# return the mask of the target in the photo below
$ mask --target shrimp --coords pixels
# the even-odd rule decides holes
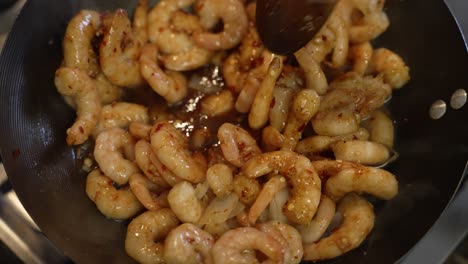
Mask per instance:
[[[217,240],[212,249],[213,260],[215,264],[228,264],[253,263],[257,262],[255,255],[250,253],[251,250],[257,250],[263,253],[268,259],[262,263],[283,263],[285,250],[279,242],[270,235],[252,227],[242,227],[227,231]]]
[[[121,128],[111,128],[100,133],[97,138],[94,150],[94,156],[96,161],[104,174],[120,185],[126,184],[131,175],[140,171],[138,167],[133,161],[135,157],[134,145],[135,143],[130,134]],[[124,158],[123,152],[125,155],[128,159]]]
[[[339,160],[349,161],[365,165],[380,165],[385,163],[389,159],[390,155],[389,151],[387,147],[379,143],[369,141],[357,140],[345,140],[343,141],[339,141],[333,144],[332,149],[336,159]]]
[[[343,254],[359,246],[371,231],[374,225],[375,217],[372,204],[355,194],[351,194],[342,199],[338,207],[338,211],[343,215],[343,221],[340,227],[333,231],[331,235],[314,243],[304,245],[304,260],[311,261],[316,261],[334,258]]]
[[[329,198],[325,195],[321,195],[321,199],[317,213],[312,220],[312,221],[305,225],[298,226],[298,231],[300,232],[303,244],[308,244],[313,243],[319,240],[323,235],[327,229],[331,222],[335,214],[336,208],[335,202]]]
[[[147,44],[142,50],[140,58],[140,70],[142,75],[146,80],[154,91],[166,99],[170,103],[175,103],[183,99],[187,94],[187,81],[183,75],[179,73],[170,71],[164,72],[158,65],[157,59],[158,55],[158,47],[154,44]]]
[[[394,138],[394,129],[393,122],[386,114],[381,111],[374,111],[371,115],[368,121],[367,126],[369,130],[370,136],[370,140],[384,145],[389,148],[393,148]]]
[[[206,175],[207,181],[210,187],[213,191],[216,196],[220,197],[228,194],[232,191],[232,187],[233,177],[231,169],[227,165],[220,163],[221,164],[216,164],[208,168]]]
[[[183,181],[174,186],[169,192],[167,197],[170,207],[175,214],[182,222],[187,223],[195,223],[199,220],[202,215],[203,211],[203,207],[201,203],[196,196],[195,189],[189,182]]]
[[[140,72],[139,59],[141,49],[147,40],[146,27],[147,22],[146,15],[148,0],[142,0],[136,9],[135,16],[135,20],[138,21],[138,27],[132,30],[131,23],[125,10],[119,8],[113,16],[110,25],[105,34],[100,46],[100,63],[102,70],[108,79],[113,83],[120,86],[129,87],[139,86],[144,82]]]
[[[136,138],[143,139],[149,141],[149,134],[152,127],[152,126],[148,124],[145,122],[135,121],[131,121],[128,127],[131,135]]]
[[[253,102],[251,108],[248,118],[250,127],[256,130],[262,128],[268,121],[271,103],[273,99],[273,92],[275,85],[276,81],[279,77],[282,71],[283,63],[281,58],[275,56],[271,62],[269,66],[268,70],[256,94]]]
[[[393,89],[398,89],[404,86],[410,79],[409,71],[409,67],[405,63],[401,57],[395,53],[387,49],[383,48],[379,48],[374,51],[370,64],[370,71],[373,72],[382,73],[383,75],[384,82],[388,83]]]
[[[262,131],[262,141],[263,147],[265,151],[272,151],[281,148],[286,140],[284,136],[274,127],[270,125],[270,126],[265,127]]]
[[[101,15],[95,11],[83,10],[76,14],[69,23],[65,34],[63,46],[64,54],[64,66],[72,68],[76,68],[85,72],[95,82],[96,88],[100,96],[101,103],[106,104],[113,102],[123,95],[123,90],[119,87],[109,82],[109,81],[102,72],[98,63],[98,57],[93,49],[92,42],[97,30],[101,25]],[[74,108],[76,108],[76,103],[71,98],[66,96],[65,98],[70,105]]]
[[[232,53],[223,63],[223,74],[228,88],[237,93],[243,88],[246,83],[250,71],[262,64],[262,54],[264,54],[264,48],[256,30],[255,26],[250,23],[248,33],[242,41],[241,45],[239,48],[239,52]]]
[[[208,116],[213,117],[221,116],[226,114],[230,112],[234,109],[234,97],[231,92],[232,91],[227,90],[223,90],[216,94],[210,95],[202,99],[201,104],[200,103],[201,109],[201,113]]]
[[[369,41],[376,38],[381,34],[386,31],[390,24],[389,20],[387,15],[383,12],[374,12],[364,16],[358,21],[352,25],[349,30],[349,39],[351,43],[361,43]]]
[[[306,89],[300,91],[296,96],[293,102],[288,118],[286,126],[284,130],[283,135],[285,139],[285,142],[282,147],[282,150],[294,150],[302,135],[302,132],[306,125],[317,112],[319,109],[320,102],[320,98],[314,90]]]
[[[325,95],[321,101],[319,111],[312,119],[312,125],[315,132],[320,135],[331,136],[337,136],[352,133],[358,130],[360,121],[374,110],[380,107],[384,104],[385,100],[391,93],[391,87],[383,82],[381,78],[365,77],[363,78],[354,72],[350,72],[333,82],[330,86],[330,92]]]
[[[209,62],[212,56],[212,52],[196,45],[191,36],[196,33],[200,33],[204,30],[197,17],[193,15],[187,14],[178,10],[189,7],[195,0],[163,0],[156,4],[149,14],[149,25],[148,29],[150,41],[158,46],[163,53],[162,60],[166,68],[175,71],[183,71],[195,69]]]
[[[322,152],[328,150],[332,147],[333,143],[337,142],[341,140],[369,140],[369,132],[363,128],[359,128],[356,132],[339,136],[332,136],[334,137],[326,136],[321,136],[317,135],[306,138],[298,142],[296,146],[295,151],[299,153],[299,154],[316,153]]]
[[[290,196],[288,188],[284,188],[275,194],[272,201],[270,203],[269,207],[269,211],[270,219],[272,220],[279,221],[284,223],[288,223],[289,222],[287,218],[284,214],[283,212],[283,208],[286,203],[289,199]]]
[[[269,50],[264,50],[261,57],[258,59],[260,63],[250,70],[247,75],[243,86],[236,101],[235,106],[236,110],[241,113],[247,113],[250,109],[253,102],[256,96],[258,90],[262,82],[275,55],[268,51]]]
[[[269,179],[267,183],[264,185],[257,198],[251,207],[248,213],[248,220],[251,224],[255,224],[255,223],[259,217],[268,206],[278,192],[287,187],[286,179],[284,177],[277,175]]]
[[[214,243],[214,239],[212,235],[192,224],[185,223],[172,230],[166,237],[165,244],[164,257],[167,263],[179,263],[184,264],[192,263],[194,264],[199,263],[212,264],[211,253],[211,249]]]
[[[84,143],[88,138],[97,124],[101,109],[100,98],[96,88],[95,84],[86,73],[78,69],[67,68],[65,67],[57,70],[55,74],[55,85],[59,93],[72,98],[76,105],[77,118],[72,126],[67,131],[67,138],[66,140],[68,145],[78,145]]]
[[[206,166],[201,165],[192,155],[188,149],[188,139],[177,130],[172,124],[165,122],[161,122],[154,125],[150,133],[152,149],[161,163],[165,165],[178,178],[189,181],[193,183],[199,183],[205,181]]]
[[[135,160],[140,169],[142,170],[149,180],[158,185],[164,187],[172,186],[181,181],[158,160],[152,149],[151,145],[148,141],[144,140],[139,140],[135,145]]]
[[[76,14],[68,24],[63,43],[64,65],[71,68],[76,68],[83,71],[90,76],[97,75],[100,71],[97,64],[97,57],[93,50],[91,42],[95,35],[96,31],[101,26],[101,20],[100,15],[98,12],[87,10],[83,10]]]
[[[130,176],[129,180],[129,184],[131,189],[133,193],[145,208],[151,211],[156,211],[161,208],[165,208],[169,207],[167,200],[167,192],[163,192],[164,187],[158,185],[154,183],[144,176],[138,173],[137,173]]]
[[[311,162],[305,157],[289,151],[276,151],[259,155],[246,162],[242,168],[242,172],[248,177],[260,177],[273,171],[277,171],[286,178],[291,186],[291,193],[290,198],[283,208],[285,214],[289,220],[295,223],[302,224],[309,223],[316,212],[320,200],[321,192],[321,182]]]
[[[249,205],[255,202],[260,192],[261,188],[260,184],[256,179],[247,177],[242,174],[238,174],[234,177],[233,182],[233,187],[234,193],[236,193],[240,200],[242,202]]]
[[[205,128],[201,128],[194,130],[190,138],[190,145],[191,149],[196,149],[201,150],[208,146],[212,140],[212,135],[209,129]]]
[[[259,224],[258,227],[259,230],[272,236],[281,244],[282,248],[286,249],[284,256],[283,263],[288,264],[297,264],[301,262],[303,254],[303,247],[301,239],[301,236],[295,228],[289,225],[282,223],[278,221],[270,221],[270,222]]]
[[[320,63],[325,60],[326,56],[332,51],[332,66],[338,67],[344,64],[347,57],[348,49],[348,40],[347,29],[349,22],[349,17],[351,13],[351,6],[348,1],[339,1],[334,10],[325,24],[312,40],[304,47],[295,53],[295,56],[299,64],[304,71],[308,89],[312,89],[321,95],[325,94],[328,89],[328,82],[320,66]]]
[[[270,125],[277,129],[277,131],[282,132],[286,124],[292,102],[299,89],[303,87],[303,80],[299,75],[298,71],[285,66],[282,73],[280,78],[277,81],[273,93],[273,100],[271,104],[272,106],[269,113],[269,119]]]
[[[368,68],[372,58],[373,53],[373,49],[371,44],[368,42],[363,42],[365,43],[361,43],[351,46],[349,53],[349,57],[354,61],[353,67],[353,71],[357,73],[362,76],[366,73],[366,71]]]
[[[128,255],[140,263],[151,264],[161,264],[166,262],[164,258],[164,244],[157,241],[163,241],[169,232],[178,226],[179,222],[173,212],[169,209],[161,209],[155,212],[153,211],[148,211],[133,219],[128,226],[125,241],[125,249]]]
[[[248,31],[248,18],[243,3],[239,0],[228,0],[224,1],[212,0],[199,0],[195,8],[200,17],[200,21],[205,29],[210,29],[214,27],[219,19],[222,19],[224,26],[222,32],[218,33],[203,32],[194,35],[194,40],[196,44],[204,48],[211,50],[230,49],[239,44]]]
[[[131,218],[143,209],[143,206],[128,187],[121,188],[117,190],[113,185],[113,181],[102,173],[98,168],[89,173],[86,179],[86,194],[96,205],[97,209],[104,215],[109,218],[121,220]]]
[[[118,102],[103,106],[101,112],[99,122],[93,132],[94,136],[96,136],[101,132],[109,128],[116,127],[126,129],[131,122],[137,122],[148,123],[149,121],[148,109],[142,105],[131,103],[122,102]]]
[[[307,52],[303,49],[301,49],[294,54],[299,64],[304,71],[306,79],[307,87],[309,89],[315,90],[318,94],[322,95],[325,94],[328,88],[328,82],[326,78],[325,74],[321,68],[320,64],[315,60],[312,55]]]
[[[328,160],[321,160],[312,162],[313,165],[322,179],[327,181],[324,187],[326,195],[336,201],[338,200],[348,193],[352,192],[359,193],[367,193],[384,200],[389,200],[396,196],[398,192],[398,183],[395,176],[391,173],[382,169],[368,167],[354,163],[344,161]]]
[[[261,153],[261,151],[257,144],[255,139],[246,131],[239,127],[229,123],[224,123],[219,129],[217,134],[224,157],[231,163],[236,166],[239,167],[243,166],[244,163],[251,158]]]

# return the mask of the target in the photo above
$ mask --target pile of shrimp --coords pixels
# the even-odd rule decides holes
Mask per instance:
[[[393,199],[399,191],[396,176],[382,168],[395,156],[393,123],[384,106],[394,90],[402,88],[409,80],[409,69],[399,55],[385,48],[374,48],[370,42],[389,28],[389,19],[383,10],[384,0],[340,0],[324,26],[309,43],[290,57],[273,54],[264,47],[255,28],[255,3],[241,0],[162,0],[150,8],[147,0],[140,0],[135,9],[132,22],[124,9],[101,13],[83,9],[69,23],[63,42],[64,60],[55,75],[55,86],[66,102],[76,110],[76,120],[67,131],[67,144],[76,146],[93,141],[95,149],[83,167],[89,171],[86,181],[86,194],[102,214],[111,219],[129,221],[125,242],[126,253],[140,263],[296,263],[302,260],[317,261],[335,258],[360,246],[373,229],[375,216],[373,206],[362,194],[385,200]],[[195,91],[189,79],[200,69],[212,64],[222,74],[221,85]],[[176,113],[188,103],[198,106],[195,115],[201,120],[218,120],[219,125],[207,127],[195,122],[193,117],[183,120]],[[160,98],[161,103],[151,105],[130,101],[128,94],[137,91],[148,91]],[[190,131],[181,130],[180,123],[192,123]]]

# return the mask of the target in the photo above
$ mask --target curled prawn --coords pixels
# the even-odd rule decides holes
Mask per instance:
[[[291,186],[291,193],[290,198],[283,208],[285,214],[290,221],[300,224],[305,224],[309,222],[315,214],[320,200],[321,192],[321,182],[311,162],[305,157],[289,151],[276,151],[259,155],[246,162],[242,168],[242,172],[249,177],[260,177],[273,171],[277,171],[282,175],[287,178],[288,182]]]
[[[167,192],[163,192],[164,188],[155,184],[148,179],[144,176],[138,173],[137,173],[130,176],[129,181],[130,188],[133,193],[145,208],[151,211],[156,211],[161,208],[165,208],[169,207],[167,200]]]
[[[174,103],[183,99],[187,94],[187,82],[184,76],[179,73],[170,71],[165,72],[159,67],[157,59],[158,55],[158,47],[154,44],[147,44],[143,49],[140,58],[140,68],[141,74],[146,80],[154,91],[166,99],[170,103]]]
[[[335,202],[329,198],[325,195],[321,195],[321,199],[317,213],[312,220],[312,221],[305,225],[298,226],[298,230],[300,233],[302,238],[302,242],[305,244],[313,243],[319,240],[323,235],[327,229],[331,222],[335,214],[336,208]]]
[[[298,142],[296,146],[295,151],[301,154],[313,153],[317,153],[328,150],[332,147],[333,143],[337,142],[341,140],[369,140],[369,132],[363,128],[359,128],[356,132],[339,136],[323,136],[317,135],[306,138]]]
[[[254,203],[258,196],[261,190],[261,188],[260,184],[257,179],[253,178],[250,178],[242,174],[238,174],[234,177],[233,182],[233,189],[234,191],[242,202],[249,205]],[[247,219],[247,214],[245,217]]]
[[[371,44],[368,42],[363,42],[365,43],[361,43],[351,46],[349,53],[349,57],[354,61],[353,67],[353,71],[357,73],[361,76],[365,74],[368,68],[372,58],[373,53],[373,49]]]
[[[345,140],[343,141],[339,141],[333,144],[332,149],[336,159],[341,160],[353,162],[365,165],[375,165],[375,166],[384,164],[390,157],[390,153],[387,147],[379,143],[370,141],[358,140]]]
[[[164,257],[167,263],[175,263],[186,264],[192,263],[194,264],[199,263],[212,264],[211,255],[211,249],[214,243],[214,239],[212,235],[192,224],[185,223],[172,230],[167,236],[165,240],[165,244]]]
[[[148,178],[150,180],[156,184],[163,187],[172,186],[181,181],[179,178],[178,178],[159,161],[154,152],[149,142],[145,140],[139,140],[135,145],[135,160],[140,169],[141,169]]]
[[[170,209],[164,208],[155,212],[151,211],[146,212],[133,219],[128,226],[125,241],[125,249],[128,255],[140,263],[165,263],[164,254],[164,243],[162,242],[169,232],[178,226],[179,222],[173,212]]]
[[[117,190],[113,185],[113,181],[104,175],[100,170],[96,169],[89,173],[86,180],[86,194],[96,205],[99,211],[104,215],[109,218],[122,220],[131,218],[143,209],[142,205],[128,187],[121,188]]]
[[[320,102],[320,98],[314,90],[306,89],[300,91],[296,96],[293,102],[283,134],[284,139],[285,142],[282,147],[282,150],[294,150],[297,144],[302,136],[302,132],[307,124],[317,112],[319,109]]]
[[[100,96],[101,103],[105,104],[110,103],[120,98],[124,91],[119,87],[111,83],[102,72],[98,62],[98,57],[93,49],[92,43],[98,29],[102,23],[100,14],[94,11],[87,10],[83,10],[76,14],[68,24],[63,43],[64,57],[64,66],[72,68],[76,68],[85,72],[95,82],[96,88]],[[69,97],[65,96],[65,100],[74,108],[76,108],[76,102]]]
[[[130,134],[136,138],[143,139],[149,141],[149,134],[152,127],[152,126],[146,123],[137,121],[131,121],[128,127]]]
[[[389,200],[396,196],[398,192],[398,183],[395,176],[391,173],[382,169],[364,166],[359,164],[344,161],[328,160],[321,160],[312,162],[318,173],[326,182],[324,187],[326,195],[336,201],[348,193],[352,192],[359,193],[367,193],[384,200]]]
[[[254,224],[273,199],[276,194],[283,189],[287,187],[287,183],[285,178],[281,176],[274,176],[267,181],[264,185],[257,198],[250,208],[248,215],[248,221],[252,224]]]
[[[72,98],[76,105],[77,117],[74,123],[67,131],[67,138],[66,140],[68,145],[78,145],[84,143],[88,138],[97,124],[101,110],[101,106],[100,97],[98,93],[94,82],[86,73],[78,69],[66,68],[59,68],[55,74],[55,85],[59,93]]]
[[[338,207],[338,211],[343,215],[343,221],[339,228],[333,231],[331,235],[314,243],[304,245],[304,260],[316,261],[334,258],[343,254],[359,246],[371,231],[373,229],[375,218],[373,207],[369,202],[355,194],[351,194],[342,199]]]
[[[195,42],[200,46],[210,50],[230,49],[236,46],[240,42],[247,32],[248,28],[248,18],[243,3],[239,0],[228,0],[224,1],[212,0],[200,0],[197,4],[195,8],[201,19],[201,23],[206,29],[210,29],[215,26],[219,19],[222,19],[224,24],[223,31],[219,33],[214,33],[204,32],[194,35]]]
[[[238,126],[228,123],[224,123],[219,129],[217,134],[224,157],[231,163],[236,166],[239,167],[243,166],[244,163],[251,158],[261,153],[261,151],[257,144],[255,139],[246,131]]]
[[[196,45],[191,36],[197,32],[202,32],[203,28],[200,23],[198,17],[179,11],[190,6],[195,0],[164,0],[158,2],[148,15],[149,19],[149,24],[148,31],[151,42],[157,44],[163,54],[161,58],[166,68],[176,71],[183,71],[195,69],[209,62],[212,56],[212,52]]]
[[[266,74],[256,94],[250,110],[248,119],[250,127],[254,129],[259,129],[265,125],[268,121],[271,103],[273,99],[273,92],[275,85],[276,81],[279,77],[282,71],[283,63],[281,58],[275,56],[271,62],[269,66]]]
[[[179,178],[185,180],[195,183],[199,183],[204,181],[207,168],[193,157],[188,148],[188,139],[171,124],[166,122],[161,122],[154,125],[150,133],[151,142],[152,148],[158,159],[163,164]]]
[[[194,188],[189,182],[183,181],[174,186],[169,192],[167,198],[171,209],[182,222],[187,223],[195,223],[199,220],[202,215],[203,211],[203,207],[197,196]]]
[[[393,89],[398,89],[405,85],[410,79],[409,71],[409,67],[405,63],[401,57],[397,54],[387,49],[383,48],[379,48],[374,51],[371,61],[370,66],[370,71],[375,71],[383,74],[383,78],[385,82],[392,86]]]
[[[227,231],[217,240],[212,249],[213,260],[215,264],[224,264],[253,263],[257,262],[254,254],[244,253],[245,251],[258,250],[264,254],[269,259],[263,263],[283,263],[285,250],[277,240],[276,240],[270,235],[252,227],[242,227]]]
[[[220,197],[228,194],[231,192],[232,188],[233,177],[231,169],[225,164],[220,163],[212,166],[208,168],[206,175],[207,181],[210,187],[213,191],[216,196]]]
[[[383,82],[381,78],[374,78],[369,76],[363,77],[354,72],[350,72],[330,84],[330,91],[321,99],[320,106],[318,113],[312,119],[312,125],[315,132],[320,135],[331,136],[336,136],[353,133],[359,129],[359,124],[362,119],[366,117],[374,110],[382,106],[387,98],[391,93],[391,87]]]
[[[147,40],[147,32],[146,28],[147,24],[147,12],[148,0],[141,0],[136,9],[135,16],[135,22],[134,29],[132,29],[131,23],[125,10],[119,8],[113,16],[109,27],[104,35],[100,48],[100,63],[102,70],[108,79],[113,83],[120,86],[129,87],[133,87],[143,84],[143,79],[140,72],[139,59],[141,49]]]
[[[265,222],[257,226],[259,230],[270,235],[276,239],[282,246],[285,250],[284,258],[282,263],[289,264],[297,264],[301,262],[303,254],[303,247],[300,234],[295,228],[287,224],[276,221]]]
[[[142,105],[131,103],[122,102],[118,102],[103,106],[101,112],[99,122],[95,129],[93,133],[96,136],[102,131],[112,127],[118,127],[126,129],[131,122],[137,122],[148,123],[149,121],[148,109]]]
[[[208,116],[213,117],[221,116],[230,112],[234,109],[234,97],[230,90],[223,90],[216,94],[210,95],[204,98],[200,104],[201,108],[201,113]]]
[[[63,44],[64,64],[66,67],[77,68],[89,75],[97,75],[100,71],[96,62],[97,60],[97,56],[92,50],[91,42],[95,35],[96,31],[101,26],[101,20],[100,15],[98,12],[87,10],[83,10],[76,14],[69,23],[66,31]]]
[[[122,185],[127,183],[129,178],[131,175],[140,171],[137,165],[133,161],[135,157],[134,146],[135,142],[129,133],[120,128],[111,128],[100,133],[97,137],[94,152],[95,159],[104,174],[110,178],[118,184]]]

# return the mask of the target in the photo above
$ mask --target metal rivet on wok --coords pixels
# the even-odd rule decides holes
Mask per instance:
[[[447,105],[446,104],[443,100],[436,100],[431,106],[429,112],[430,117],[433,119],[439,119],[443,117],[446,112]]]
[[[454,110],[460,109],[466,104],[467,100],[467,92],[463,89],[457,89],[453,94],[450,101],[450,105]]]

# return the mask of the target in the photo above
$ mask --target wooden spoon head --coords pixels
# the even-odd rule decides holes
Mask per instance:
[[[318,32],[325,22],[336,4],[337,0],[257,0],[256,17],[257,28],[260,36],[266,47],[271,51],[278,54],[291,54],[305,45]]]

